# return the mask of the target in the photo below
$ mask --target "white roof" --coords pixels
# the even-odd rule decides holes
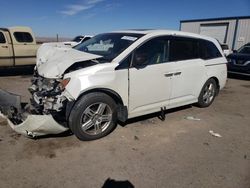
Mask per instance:
[[[163,35],[170,35],[183,36],[187,36],[191,37],[204,39],[209,40],[215,41],[213,40],[216,40],[210,37],[197,34],[193,33],[186,32],[180,31],[171,30],[155,29],[130,29],[128,30],[113,31],[112,33],[128,33],[150,35],[154,36]]]

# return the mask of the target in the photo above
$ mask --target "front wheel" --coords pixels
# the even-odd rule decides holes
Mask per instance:
[[[69,126],[71,130],[79,140],[93,140],[101,138],[107,135],[115,129],[116,125],[117,114],[116,109],[116,104],[113,99],[109,96],[103,93],[90,93],[85,95],[77,101],[72,110],[70,114],[69,121]]]
[[[211,105],[215,98],[217,89],[217,85],[214,79],[212,79],[212,78],[208,80],[204,85],[199,96],[198,101],[198,106],[204,108],[202,107],[207,107]]]

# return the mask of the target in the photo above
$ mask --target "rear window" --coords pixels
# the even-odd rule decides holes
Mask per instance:
[[[28,42],[33,42],[33,39],[30,33],[26,32],[14,32],[14,34],[16,41],[21,42],[30,43]]]
[[[229,49],[228,45],[224,44],[221,44],[222,51],[223,50],[228,50]]]
[[[6,43],[6,41],[3,33],[1,31],[0,33],[0,43]]]
[[[209,41],[204,40],[200,40],[199,44],[200,54],[201,59],[206,59],[204,60],[211,59],[221,57],[222,57],[221,53],[220,52],[216,46],[215,45],[215,44]]]

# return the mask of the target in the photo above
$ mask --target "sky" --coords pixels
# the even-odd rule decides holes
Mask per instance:
[[[1,14],[0,23],[0,27],[21,26],[28,26],[32,28],[36,36],[43,37],[53,37],[57,34],[61,37],[73,37],[77,35],[89,34],[93,35],[104,32],[125,29],[168,29],[179,30],[180,20],[223,17],[242,16],[250,16],[250,0],[175,0],[170,1],[166,0],[122,0],[38,0],[0,0],[0,10]]]

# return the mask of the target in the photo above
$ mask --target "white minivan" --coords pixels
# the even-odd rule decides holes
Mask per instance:
[[[184,32],[163,30],[126,30],[97,35],[73,48],[42,46],[38,51],[36,69],[30,90],[33,97],[32,102],[39,114],[50,114],[58,122],[66,122],[71,131],[81,140],[93,140],[106,136],[116,127],[117,120],[125,122],[127,119],[167,109],[195,103],[201,107],[206,107],[211,104],[218,93],[225,85],[227,76],[226,59],[218,42],[212,38]]]

